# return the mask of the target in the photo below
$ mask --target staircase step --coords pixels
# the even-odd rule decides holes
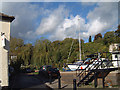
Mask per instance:
[[[85,85],[89,85],[89,83],[85,83]]]
[[[84,80],[84,82],[87,82],[89,80]]]
[[[93,76],[95,74],[91,74],[88,76]]]

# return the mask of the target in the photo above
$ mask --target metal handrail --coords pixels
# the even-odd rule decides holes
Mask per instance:
[[[79,76],[79,83],[80,83],[85,80],[88,77],[88,80],[90,76],[89,76],[89,74],[92,74],[90,73],[91,70],[98,70],[98,69],[109,69],[111,66],[113,64],[114,67],[114,64],[111,62],[120,61],[120,60],[110,60],[110,59],[108,59],[110,55],[106,56],[107,58],[105,58],[103,61],[100,57],[97,59],[97,61],[94,60],[92,60],[92,62],[93,64],[90,66],[90,64],[87,65],[87,67],[86,66],[84,70],[81,70],[81,72],[78,75],[76,74],[77,78]],[[79,65],[79,67],[76,69],[76,73],[77,73],[77,71],[80,68],[80,66],[85,64],[85,62],[80,65]],[[107,62],[104,64],[104,60],[107,60]],[[120,67],[117,65],[117,67]],[[89,72],[86,74],[86,72]],[[86,75],[88,75],[87,77]],[[103,66],[105,66],[103,67]],[[81,81],[81,80],[83,80]],[[94,63],[93,63],[94,62]],[[111,64],[111,65],[110,65]],[[79,70],[80,71],[80,70]],[[82,78],[82,79],[81,79]]]
[[[97,68],[96,69],[98,69],[98,68],[103,62],[103,60],[99,65],[99,61],[97,59],[97,64],[95,64],[96,62],[90,67],[89,68],[88,72],[89,70],[90,72],[90,68],[93,66]],[[80,78],[83,77],[84,73],[81,73],[83,74],[79,75]],[[85,71],[83,72],[86,72],[86,68]],[[96,66],[97,66],[97,67],[96,67]]]
[[[85,64],[85,62],[84,62],[80,64],[76,70],[76,76],[79,76],[77,74],[77,70],[79,70],[80,66]],[[79,73],[80,75],[80,72]]]
[[[85,69],[81,71],[81,73],[78,73],[80,74],[76,76],[78,76],[81,74],[82,74],[83,71],[87,69],[88,68],[90,64],[89,63]],[[92,64],[94,61],[93,59]]]
[[[104,60],[101,60],[101,61],[97,61],[97,64],[95,63],[90,67],[89,68],[88,71],[93,70],[93,69],[91,69],[93,66],[96,67],[94,70],[98,69],[101,66],[102,69],[102,64],[103,64]],[[107,67],[107,69],[111,66],[108,66],[111,62],[113,62],[113,61],[120,61],[120,60],[111,60],[111,61],[107,62],[106,66],[103,68],[104,69],[105,67]],[[77,75],[80,76],[80,78],[84,75],[84,73],[81,74],[81,75]],[[99,62],[101,62],[100,64]],[[85,73],[86,71],[84,71]],[[97,66],[97,67],[96,66]]]

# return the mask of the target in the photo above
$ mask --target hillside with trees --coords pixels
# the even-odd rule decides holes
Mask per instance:
[[[77,39],[67,38],[62,41],[55,41],[51,42],[50,40],[44,39],[36,40],[34,46],[30,43],[24,44],[24,41],[21,39],[13,37],[12,36],[10,42],[10,46],[9,59],[12,56],[17,56],[17,58],[15,59],[10,59],[11,65],[18,70],[21,65],[27,66],[29,65],[38,67],[38,68],[43,65],[54,65],[60,68],[66,63],[72,63],[76,60],[79,59],[79,40]],[[91,35],[88,39],[89,42],[85,43],[84,44],[84,40],[81,39],[82,55],[82,59],[84,60],[86,55],[95,54],[93,53],[102,52],[108,52],[109,50],[109,45],[113,43],[120,43],[120,25],[119,25],[117,30],[116,31],[106,32],[103,37],[101,33],[99,33],[94,36],[94,40],[92,42],[91,37]]]

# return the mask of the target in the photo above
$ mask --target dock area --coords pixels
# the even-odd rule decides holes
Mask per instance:
[[[61,74],[61,89],[67,88],[72,89],[73,89],[73,79],[76,79],[76,84],[78,82],[78,78],[76,76],[76,71],[72,71],[68,72],[60,72]],[[106,88],[105,86],[106,90],[108,87],[109,89],[112,88],[117,88],[115,89],[120,88],[120,84],[119,86],[120,82],[120,78],[118,77],[120,77],[120,73],[117,72],[119,71],[114,71],[110,73],[109,74],[105,79],[105,84]],[[47,86],[53,89],[59,88],[58,87],[58,79],[56,79],[56,80],[51,83],[51,85],[48,81],[46,84]],[[91,85],[82,85],[79,87],[76,88],[93,88],[94,89],[95,88],[94,85],[94,81],[93,81],[89,84]],[[98,79],[98,87],[97,88],[102,88],[102,79]]]

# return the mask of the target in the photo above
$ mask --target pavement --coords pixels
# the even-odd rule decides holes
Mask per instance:
[[[22,88],[19,90],[24,90],[30,88],[39,88],[43,89],[47,90],[45,89],[49,90],[58,89],[58,79],[54,79],[50,80],[52,81],[50,85],[49,78],[47,78],[42,75],[25,74],[18,74],[15,78],[14,76],[14,80],[12,80],[12,82],[11,87],[14,88]],[[76,72],[70,71],[72,72],[60,72],[61,76],[61,85],[60,89],[69,89],[73,90],[73,79],[76,79],[76,83],[78,82],[78,78],[76,76]],[[79,87],[77,87],[77,89],[81,89],[82,87],[82,90],[89,88],[88,90],[91,90],[91,88],[94,89],[94,85],[92,84],[95,82],[91,83],[91,85],[86,85]],[[115,79],[116,75],[116,74],[113,73],[115,72],[111,73],[112,74],[108,75],[111,80],[114,81],[111,79]],[[101,84],[97,85],[100,86],[100,85]]]
[[[45,81],[45,79],[41,77],[41,78],[38,79],[37,77],[40,77],[38,76],[32,75],[23,73],[19,73],[21,74],[16,74],[18,75],[14,76],[13,80],[11,80],[10,85],[11,90],[13,89],[17,90],[15,89],[20,90],[26,90],[33,89],[37,88],[41,90],[43,89],[48,90],[52,90],[46,86],[47,85],[44,83],[48,81]]]
[[[60,72],[61,74],[61,89],[72,89],[73,90],[73,79],[76,79],[76,82],[78,82],[78,78],[76,76],[76,72],[72,72],[74,71],[70,72]],[[53,80],[51,84],[48,82],[45,83],[49,88],[54,89],[58,89],[58,79],[54,80]],[[90,84],[92,85],[82,85],[81,87],[77,87],[77,89],[81,89],[83,90],[86,89],[84,90],[89,89],[87,90],[95,89],[96,90],[96,89],[94,86],[94,81]],[[109,76],[112,76],[115,80],[116,74],[115,73],[117,72],[113,72],[109,74],[108,77],[109,78],[113,79]],[[99,83],[103,81],[99,80],[98,81],[98,88],[97,89],[98,89],[101,90],[99,89],[103,90],[102,85],[103,84]],[[105,90],[106,90],[109,89],[108,90],[113,88],[113,90],[118,90],[118,87],[114,87],[110,88],[106,88]],[[113,80],[112,81],[115,83]],[[106,79],[107,81],[107,78]]]
[[[58,81],[58,79],[57,79],[50,84],[49,82],[45,83],[47,86],[53,89],[55,89],[59,88]],[[67,84],[63,81],[61,81],[61,88],[59,89],[70,88],[68,89],[72,88],[71,89],[73,88],[73,84]]]
[[[60,77],[61,83],[61,88],[60,89],[73,89],[73,77],[75,80],[74,76],[76,72],[60,72],[61,74],[61,79]],[[46,82],[45,84],[49,87],[53,89],[59,89],[59,85],[58,86],[59,83],[57,82],[59,82],[57,78],[56,80],[54,80],[50,85],[50,82]]]

